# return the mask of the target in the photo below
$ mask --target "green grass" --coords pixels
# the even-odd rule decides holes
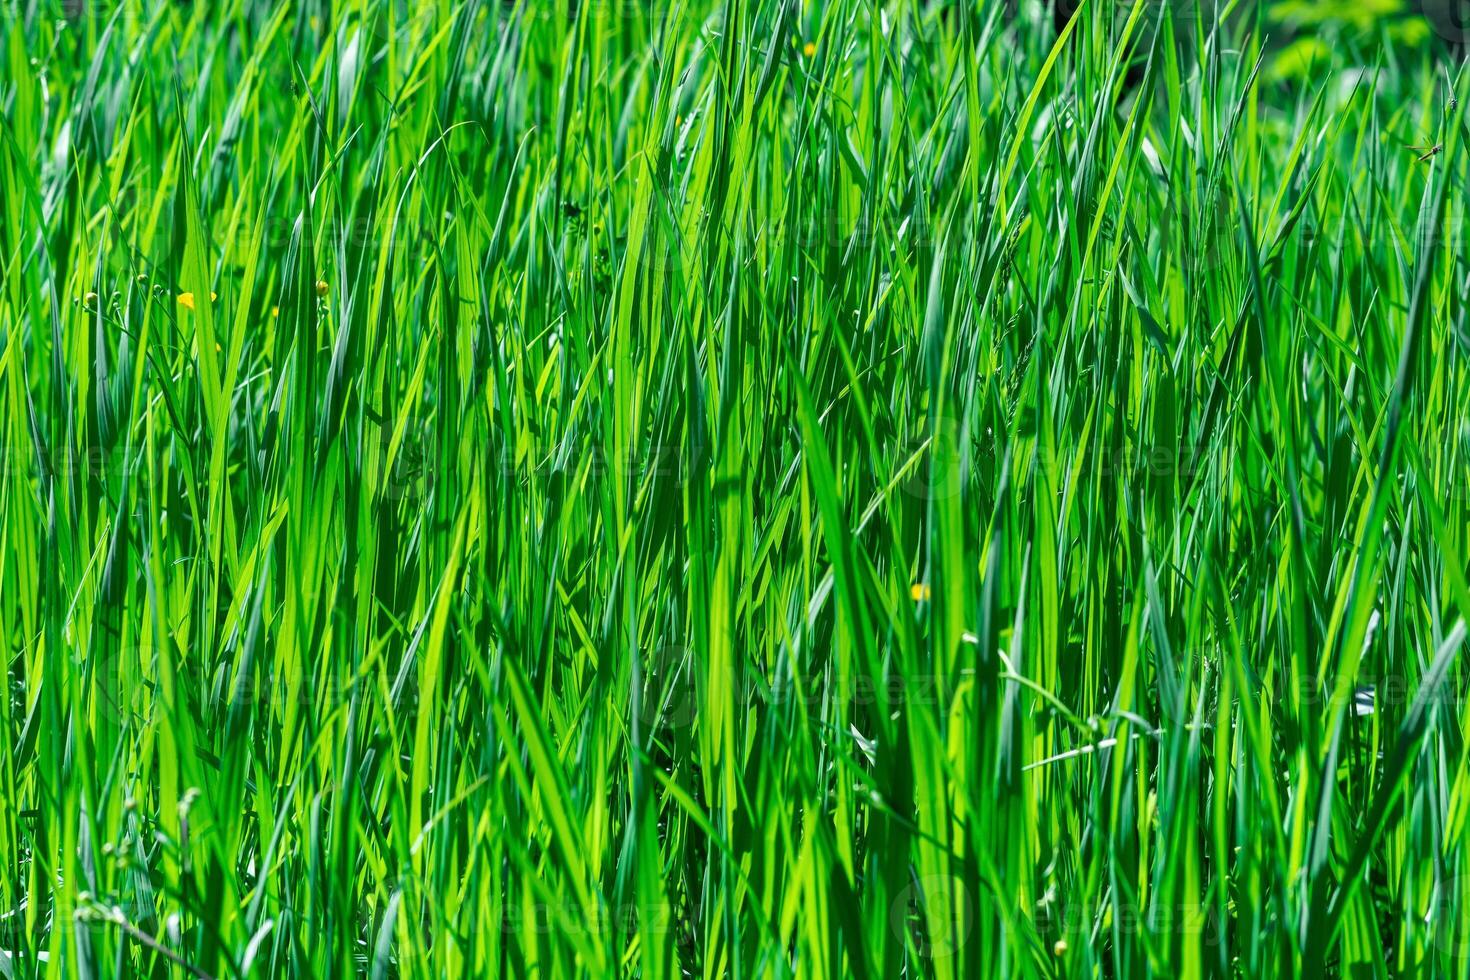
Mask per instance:
[[[8,678],[0,709],[0,973],[5,976],[740,977],[1465,977],[1470,968],[1470,666],[1462,656],[1470,604],[1470,273],[1466,245],[1468,80],[1436,45],[1390,46],[1385,26],[1286,62],[1257,6],[1087,2],[1059,43],[1043,10],[862,0],[548,4],[372,0],[158,4],[5,0],[0,16],[0,613]],[[1353,711],[1354,690],[1372,683],[1375,712]]]

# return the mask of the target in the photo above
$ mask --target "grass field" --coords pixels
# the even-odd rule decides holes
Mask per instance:
[[[1324,44],[1286,36],[1265,6],[1088,0],[1059,39],[1044,9],[888,0],[615,0],[561,4],[369,0],[158,4],[2,0],[0,15],[0,608],[8,696],[0,698],[0,976],[421,977],[1464,977],[1470,974],[1470,569],[1470,264],[1467,260],[1467,89],[1439,28],[1390,37],[1386,20]]]

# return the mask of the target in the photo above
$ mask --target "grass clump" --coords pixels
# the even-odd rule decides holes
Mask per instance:
[[[717,2],[60,4],[20,0],[0,8],[0,618],[9,687],[0,709],[0,973],[98,975],[949,977],[1463,976],[1470,943],[1465,615],[1469,612],[1465,80],[1438,49],[1359,42],[1286,65],[1262,7],[1087,2],[1058,36],[1045,10],[996,4]]]

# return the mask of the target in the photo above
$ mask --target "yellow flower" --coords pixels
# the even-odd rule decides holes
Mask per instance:
[[[185,308],[192,311],[195,309],[195,298],[193,292],[185,292],[178,295],[178,303]],[[211,301],[217,300],[217,293],[211,292]]]
[[[328,283],[324,280],[318,280],[315,284],[315,291],[319,297],[326,297],[329,288]]]
[[[911,586],[910,594],[913,601],[917,602],[928,601],[931,596],[931,591],[929,586],[925,583],[916,583]]]
[[[271,317],[276,319],[279,315],[279,307],[274,305],[271,309]]]
[[[817,48],[815,42],[809,41],[805,43],[803,50],[803,54],[806,58],[810,59],[815,56]]]
[[[1064,956],[1068,950],[1068,945],[1065,939],[1058,939],[1055,943],[1053,949],[1055,956],[1060,957]]]

